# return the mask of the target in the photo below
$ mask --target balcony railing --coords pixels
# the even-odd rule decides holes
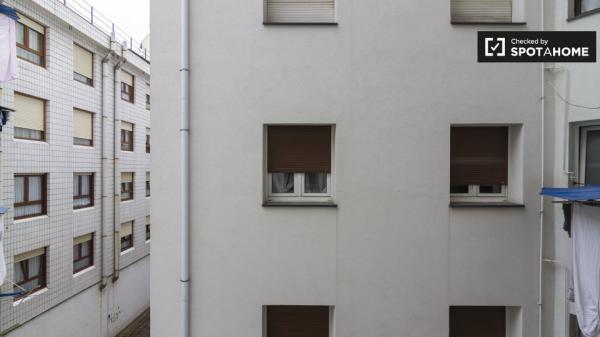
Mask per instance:
[[[83,0],[56,0],[83,18],[91,24],[110,36],[114,36],[116,41],[120,43],[125,47],[142,58],[149,62],[150,60],[150,54],[148,50],[143,47],[141,43],[135,40],[101,13],[96,10],[92,5]]]

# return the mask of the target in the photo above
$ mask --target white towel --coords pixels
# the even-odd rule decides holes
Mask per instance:
[[[572,232],[573,244],[573,270],[576,312],[579,325],[582,332],[585,337],[600,337],[600,207],[596,207],[576,204],[573,210]]]
[[[16,39],[16,25],[15,21],[3,14],[0,14],[0,83],[16,79],[18,70],[17,62]]]

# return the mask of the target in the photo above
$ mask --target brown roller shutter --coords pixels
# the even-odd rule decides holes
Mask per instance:
[[[329,307],[325,306],[267,306],[267,337],[329,337]]]
[[[291,173],[331,173],[331,126],[268,126],[268,147],[267,151],[268,155],[268,172]]]
[[[499,306],[452,306],[450,309],[450,337],[506,337],[506,311],[505,307]]]
[[[497,184],[507,184],[508,176],[508,127],[452,127],[451,132],[451,168],[450,166],[451,185],[465,185],[472,184],[476,185]]]

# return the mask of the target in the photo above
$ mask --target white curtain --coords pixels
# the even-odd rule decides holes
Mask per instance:
[[[294,173],[272,173],[272,193],[294,193]]]
[[[581,0],[581,13],[596,9],[600,8],[600,0]]]
[[[15,177],[15,203],[19,203],[24,201],[24,177]]]
[[[42,199],[42,177],[38,176],[32,176],[34,177],[29,177],[29,201],[38,201]]]
[[[305,193],[327,193],[327,173],[308,173],[304,175],[305,183]]]
[[[85,195],[89,195],[90,191],[90,176],[83,176],[82,179],[82,194]]]
[[[79,178],[78,176],[74,176],[73,179],[73,195],[76,196],[79,194]]]

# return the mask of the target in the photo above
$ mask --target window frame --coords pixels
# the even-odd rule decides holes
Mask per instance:
[[[15,135],[15,129],[32,130],[32,129],[23,128],[13,125],[13,138],[18,140],[22,140],[42,142],[47,142],[47,107],[48,101],[45,99],[31,95],[16,91],[15,90],[14,95],[18,95],[42,101],[43,103],[43,115],[44,131],[34,130],[32,131],[37,131],[41,133],[41,137],[39,139],[35,138],[21,137]]]
[[[132,130],[130,131],[126,130],[121,127],[121,151],[130,152],[134,152],[135,141],[134,138],[135,125],[132,123],[126,122],[124,122],[132,125]],[[129,134],[131,141],[132,142],[127,142],[127,135]]]
[[[146,138],[146,152],[147,154],[151,153],[151,141],[150,143],[151,138],[151,134],[149,133],[149,129],[147,129]]]
[[[91,172],[91,173],[79,172],[74,174],[74,178],[78,178],[79,182],[78,183],[79,188],[78,189],[78,194],[73,196],[73,202],[74,200],[73,206],[74,210],[94,207],[94,197],[95,173]],[[89,195],[82,195],[82,178],[85,176],[89,177],[90,181]],[[80,206],[75,206],[75,200],[82,199],[86,198],[90,198],[90,203],[86,205]]]
[[[88,51],[91,55],[92,57],[92,78],[88,78],[87,76],[77,73],[74,68],[73,71],[73,80],[80,83],[87,85],[91,87],[94,87],[94,79],[95,81],[94,67],[95,53],[94,53],[90,50],[75,42],[73,44],[84,50]],[[76,75],[78,75],[86,79],[85,81],[78,79]]]
[[[17,55],[18,59],[22,60],[41,67],[46,68],[46,35],[47,27],[38,21],[33,19],[30,17],[19,12],[18,13],[19,16],[23,16],[32,21],[38,24],[44,28],[44,32],[42,33],[37,32],[41,35],[40,39],[41,47],[39,52],[29,47],[29,31],[34,29],[20,22],[16,21],[16,29],[19,25],[23,25],[23,43],[25,44],[20,44],[17,39],[16,43],[17,47],[34,54],[40,57],[40,63],[37,63]]]
[[[150,222],[147,221],[145,225],[145,234],[146,242],[150,241],[151,239],[151,231]],[[148,220],[150,216],[148,215],[146,218],[146,220]],[[151,219],[150,220],[151,222]]]
[[[26,215],[17,217],[16,215],[13,220],[19,220],[37,217],[40,216],[47,215],[47,174],[14,174],[15,181],[17,177],[24,177],[24,198],[23,196],[24,201],[17,204],[16,199],[13,205],[15,210],[19,207],[25,207],[35,205],[41,205],[41,213]],[[41,177],[41,192],[42,196],[41,200],[37,201],[29,201],[29,177]]]
[[[78,258],[76,258],[74,250],[73,254],[73,274],[76,274],[82,271],[94,266],[94,241],[95,237],[94,233],[91,233],[91,239],[74,245],[73,249],[77,248]],[[82,245],[88,242],[90,243],[88,251],[89,251],[87,256],[82,256]],[[80,261],[84,261],[85,260],[89,260],[89,263],[86,265],[77,269],[75,268],[75,264]]]
[[[145,189],[145,194],[146,198],[152,197],[151,196],[151,189],[150,184],[151,180],[150,172],[146,172]]]
[[[600,7],[599,7],[585,11],[582,12],[581,5],[582,0],[574,0],[573,3],[573,16],[568,19],[573,19],[590,15],[598,13],[600,13]]]
[[[127,201],[134,200],[135,196],[134,195],[135,172],[121,172],[124,173],[131,173],[132,175],[132,182],[128,183],[120,182],[121,186],[121,192],[120,194],[121,198],[121,202]],[[122,198],[123,194],[124,193],[128,193],[130,194],[130,198],[124,199]],[[123,188],[128,186],[132,188],[129,190]]]
[[[91,116],[91,129],[92,139],[89,139],[91,140],[76,137],[73,134],[73,145],[78,146],[90,147],[94,147],[94,124],[95,114],[92,112],[78,108],[73,107],[73,114],[74,116],[76,110],[78,110],[82,112],[89,113]],[[83,141],[89,141],[89,144],[80,144],[76,143],[76,139]]]
[[[131,223],[132,229],[131,234],[124,236],[120,233],[120,253],[123,253],[129,250],[134,248],[134,234],[135,222],[133,219],[132,221],[128,221],[121,224],[122,227],[122,225],[127,223]],[[126,242],[130,245],[124,247],[123,243]]]
[[[151,110],[150,95],[151,94],[146,94],[146,110]]]
[[[27,293],[13,297],[14,301],[18,301],[44,289],[47,287],[47,255],[48,251],[47,247],[44,247],[44,253],[37,255],[31,257],[31,258],[16,262],[13,263],[14,268],[18,268],[14,265],[18,264],[21,269],[24,279],[20,281],[17,281],[16,278],[14,283],[19,286],[37,279],[41,279],[41,285],[33,289]],[[29,268],[28,264],[29,260],[38,256],[42,256],[42,260],[40,268],[41,269],[41,273],[35,277],[29,277]],[[14,287],[16,291],[21,291],[20,288]],[[13,269],[13,276],[15,272]],[[22,267],[24,263],[25,267]]]
[[[577,180],[578,184],[586,185],[587,158],[587,139],[589,131],[600,131],[600,125],[590,125],[588,126],[582,126],[580,129],[579,155],[579,160],[578,167],[579,165],[578,175],[579,175]]]
[[[124,101],[134,104],[135,102],[135,76],[132,74],[128,72],[125,73],[129,74],[132,78],[132,84],[131,86],[126,83],[122,81],[121,82],[121,99]]]
[[[300,127],[311,124],[264,124],[264,130],[263,148],[264,158],[264,172],[263,176],[265,189],[264,198],[264,203],[295,203],[299,204],[308,203],[322,203],[324,204],[335,203],[335,173],[336,167],[335,154],[336,142],[335,144],[336,124],[314,124],[315,125],[329,126],[331,135],[331,172],[327,174],[327,193],[308,193],[304,192],[305,187],[304,182],[306,172],[294,172],[294,193],[272,193],[272,173],[268,173],[268,160],[269,156],[268,141],[268,131],[270,126],[287,125]]]

